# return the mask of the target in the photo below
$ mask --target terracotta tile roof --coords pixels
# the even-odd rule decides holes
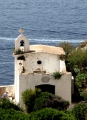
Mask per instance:
[[[35,50],[35,52],[41,52],[48,53],[61,55],[65,55],[65,53],[63,49],[64,48],[52,46],[37,44],[39,45],[30,45],[30,50]]]

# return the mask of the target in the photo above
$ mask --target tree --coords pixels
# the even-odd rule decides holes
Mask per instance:
[[[66,54],[66,59],[68,55],[73,51],[75,47],[71,44],[68,42],[62,42],[60,43],[59,43],[58,47],[62,47],[64,50]]]
[[[83,97],[85,99],[87,99],[87,92],[83,92],[85,91],[86,88],[87,90],[87,66],[86,68],[87,64],[87,50],[82,50],[81,48],[77,48],[79,49],[76,49],[69,55],[67,59],[68,61],[68,65],[67,65],[69,70],[71,71],[73,76],[74,76],[75,82],[75,87],[77,88],[79,95]]]
[[[74,70],[75,66],[76,67],[80,69],[80,72],[85,70],[87,65],[87,50],[86,50],[79,49],[75,50],[69,55],[67,59],[68,61],[70,66],[68,66]]]

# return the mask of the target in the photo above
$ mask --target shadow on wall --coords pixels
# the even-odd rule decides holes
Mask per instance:
[[[55,94],[55,86],[54,85],[50,85],[47,84],[43,85],[39,85],[34,87],[37,88],[41,89],[42,92],[48,92],[54,94]]]

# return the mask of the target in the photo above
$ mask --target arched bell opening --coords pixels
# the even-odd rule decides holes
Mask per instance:
[[[24,47],[24,41],[22,39],[20,42],[20,47]]]
[[[20,43],[20,48],[23,52],[24,50],[24,40],[21,40]]]

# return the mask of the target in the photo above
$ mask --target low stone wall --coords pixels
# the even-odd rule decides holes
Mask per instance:
[[[14,85],[9,85],[7,86],[0,86],[0,98],[1,98],[4,92],[7,91],[10,93],[8,95],[12,97],[14,100]]]

